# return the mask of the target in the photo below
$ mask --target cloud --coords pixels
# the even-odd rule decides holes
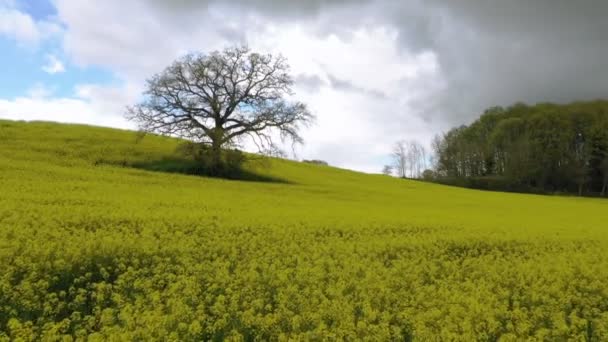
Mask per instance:
[[[65,68],[63,63],[54,55],[50,54],[47,54],[46,58],[47,62],[42,68],[42,70],[46,72],[46,73],[53,74],[65,72]]]
[[[265,18],[265,20],[297,20],[315,18],[324,13],[336,11],[344,13],[345,8],[357,10],[363,6],[374,2],[369,0],[318,0],[296,1],[270,0],[233,0],[229,1],[215,0],[180,0],[169,2],[162,0],[151,0],[146,2],[153,7],[165,12],[171,13],[175,15],[181,15],[205,8],[221,7],[223,9],[232,9],[230,13],[239,12],[252,13]]]
[[[435,94],[435,107],[422,115],[436,117],[451,125],[465,123],[475,118],[487,107],[497,105],[508,105],[518,101],[533,102],[565,102],[605,97],[608,92],[608,48],[605,38],[608,34],[608,24],[603,18],[608,9],[608,2],[592,0],[580,2],[543,0],[530,2],[525,0],[476,2],[463,0],[447,1],[432,0],[426,2],[422,10],[417,10],[419,27],[425,27],[416,38],[406,34],[400,41],[401,47],[406,47],[413,41],[436,54],[446,87]],[[413,28],[407,21],[399,19],[404,15],[397,12],[392,19],[400,32],[409,32]]]
[[[27,96],[23,96],[12,99],[0,99],[0,118],[12,120],[35,120],[90,124],[103,126],[135,129],[133,125],[124,118],[123,114],[125,106],[133,102],[138,96],[139,90],[128,85],[120,86],[105,86],[88,84],[76,85],[73,96],[61,97],[53,97],[53,89],[41,83],[36,83],[28,92]]]
[[[114,85],[83,84],[75,86],[75,96],[80,99],[86,101],[91,107],[94,112],[107,116],[113,116],[117,118],[122,118],[126,107],[134,103],[139,97],[142,90],[136,85],[127,83],[119,86]],[[134,125],[128,124],[129,128]],[[127,122],[123,120],[122,122]]]
[[[386,96],[381,90],[368,89],[355,85],[354,83],[346,79],[339,78],[328,72],[326,72],[323,79],[320,75],[302,73],[297,75],[294,81],[297,86],[308,92],[316,92],[321,91],[322,87],[329,87],[346,92],[351,92],[381,98],[385,98]]]
[[[360,94],[369,95],[375,97],[381,98],[385,98],[386,96],[381,90],[369,89],[363,88],[365,87],[358,86],[352,82],[346,79],[342,79],[335,76],[328,72],[327,76],[329,80],[330,85],[334,88],[340,90],[348,92],[352,92]]]
[[[61,31],[61,27],[55,22],[46,20],[40,21],[34,20],[30,15],[19,10],[15,1],[9,1],[5,0],[0,2],[0,34],[16,41],[21,45],[37,45],[41,40],[58,35]]]
[[[235,27],[249,24],[244,17],[242,23],[235,23],[222,13],[208,11],[203,7],[179,17],[152,7],[145,1],[122,1],[114,0],[98,2],[93,6],[87,2],[68,0],[55,0],[58,17],[67,28],[63,37],[63,48],[67,56],[79,66],[101,66],[109,69],[123,79],[141,82],[146,78],[159,71],[180,55],[193,50],[209,51],[222,48],[228,40],[224,36],[234,37]],[[135,17],[129,13],[139,13]]]
[[[319,75],[313,74],[304,73],[300,73],[294,78],[294,82],[297,86],[306,91],[313,93],[319,91],[321,87],[327,84]]]
[[[17,10],[5,7],[0,7],[0,34],[7,36],[20,42],[27,43],[37,42],[39,38],[40,33],[36,24],[31,17]]]
[[[53,90],[48,87],[42,83],[38,82],[33,85],[27,92],[27,94],[29,98],[38,99],[42,99],[50,97],[53,93]]]
[[[608,92],[608,21],[604,20],[608,2],[597,0],[578,2],[563,0],[513,1],[427,0],[321,0],[299,1],[265,0],[188,0],[166,1],[162,0],[104,1],[92,5],[79,0],[53,0],[62,26],[62,53],[77,64],[101,66],[126,83],[120,87],[80,86],[78,100],[92,107],[97,119],[101,112],[121,116],[123,103],[135,100],[146,78],[161,70],[179,55],[192,50],[212,51],[230,44],[246,42],[256,50],[284,53],[291,65],[298,97],[308,103],[318,116],[318,124],[303,133],[308,144],[301,149],[301,157],[324,159],[335,165],[371,171],[380,169],[381,165],[374,166],[396,140],[416,138],[424,143],[441,130],[473,120],[487,107],[523,101],[529,102],[550,101],[564,102],[605,97]],[[0,20],[0,31],[25,40],[38,36],[29,20],[14,13],[11,26]],[[129,89],[126,97],[120,92]]]
[[[289,2],[274,0],[231,0],[223,3],[239,12],[254,13],[271,23],[300,22],[321,36],[335,35],[346,37],[361,28],[387,27],[394,29],[398,37],[397,44],[401,50],[414,54],[429,52],[435,54],[444,87],[431,89],[436,93],[426,96],[433,99],[433,105],[427,105],[417,114],[428,120],[440,121],[442,127],[464,123],[474,118],[485,108],[495,105],[508,105],[517,101],[536,102],[545,101],[566,102],[574,100],[605,97],[608,92],[608,47],[608,24],[604,16],[608,11],[608,2],[600,0],[588,0],[580,2],[564,0],[540,0],[532,2],[524,0],[503,1],[435,0],[426,1],[366,0],[305,1]],[[150,4],[175,14],[199,8],[199,2],[183,0],[171,5],[161,1],[149,1]],[[206,7],[217,6],[217,1],[207,0]],[[384,55],[375,51],[378,63]],[[369,65],[373,71],[376,66],[372,61]]]
[[[112,127],[128,127],[128,125],[122,117],[113,115],[105,115],[95,110],[88,101],[76,98],[47,98],[25,97],[21,97],[11,100],[0,99],[0,118],[12,120],[36,120],[91,124]]]

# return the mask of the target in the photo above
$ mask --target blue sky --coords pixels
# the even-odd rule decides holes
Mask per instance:
[[[57,42],[52,41],[43,43],[37,46],[24,46],[7,37],[0,37],[0,51],[4,51],[0,56],[0,72],[2,79],[0,86],[0,98],[11,99],[21,96],[27,96],[32,87],[42,85],[52,92],[50,95],[62,97],[74,96],[74,89],[76,85],[85,83],[108,84],[117,81],[111,72],[95,66],[80,66],[72,64],[63,54]],[[63,66],[64,71],[52,73],[43,70],[49,63],[50,56],[54,56]]]
[[[37,39],[33,41],[24,41],[19,39],[14,35],[5,33],[0,35],[0,73],[2,77],[0,84],[0,99],[13,99],[19,97],[29,96],[33,89],[43,87],[48,91],[48,96],[65,97],[75,96],[75,87],[80,84],[110,84],[119,82],[111,71],[94,65],[74,65],[63,52],[61,34],[53,35],[45,39]],[[54,22],[58,28],[63,29],[62,24],[55,19],[57,13],[52,3],[46,0],[38,0],[29,2],[18,2],[12,5],[11,9],[30,16],[34,22]],[[51,61],[56,61],[58,68],[54,71],[44,69],[50,65]]]
[[[57,12],[55,7],[50,1],[46,0],[36,0],[28,2],[21,2],[17,3],[17,7],[30,15],[36,20],[40,20],[47,19],[51,17],[56,16]]]

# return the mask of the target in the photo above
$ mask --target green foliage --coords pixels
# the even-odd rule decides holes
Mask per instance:
[[[433,170],[427,169],[423,171],[422,176],[422,180],[429,181],[433,181],[437,178],[436,174]]]
[[[284,177],[290,184],[233,181],[143,170],[125,166],[181,157],[174,151],[181,141],[150,135],[137,143],[133,132],[74,125],[0,122],[0,341],[147,340],[155,341],[244,340],[502,340],[583,340],[600,341],[608,339],[608,238],[605,232],[608,202],[595,199],[565,198],[483,192],[361,173],[271,158],[266,169],[248,159],[243,168],[272,177]]]
[[[543,104],[532,106],[517,104],[506,109],[494,108],[488,110],[477,120],[470,125],[451,129],[434,145],[438,156],[438,173],[443,176],[440,182],[486,189],[533,192],[560,192],[602,194],[607,185],[608,171],[603,165],[608,155],[608,101],[603,101],[573,103],[565,105]]]

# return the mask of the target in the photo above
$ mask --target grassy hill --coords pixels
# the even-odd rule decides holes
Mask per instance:
[[[248,162],[250,172],[281,182],[234,181],[146,170],[141,166],[162,165],[180,159],[175,150],[180,141],[151,135],[138,141],[134,132],[77,125],[0,121],[0,340],[177,340],[318,340],[323,339],[412,340],[507,340],[607,340],[608,332],[608,200],[541,196],[474,191],[276,159]]]

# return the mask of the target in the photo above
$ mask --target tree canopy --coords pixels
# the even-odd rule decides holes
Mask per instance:
[[[487,109],[481,117],[469,125],[454,128],[436,139],[433,145],[438,159],[437,171],[444,181],[491,189],[548,192],[567,192],[605,195],[608,187],[608,101],[594,101],[592,102],[578,102],[565,105],[546,103],[531,106],[519,103],[507,108],[497,107]]]
[[[295,143],[304,142],[299,133],[300,128],[314,119],[306,105],[296,101],[291,101],[293,80],[289,74],[289,67],[284,57],[253,52],[247,47],[233,47],[207,54],[193,53],[180,58],[161,72],[148,80],[144,98],[140,103],[128,108],[127,117],[137,123],[142,131],[187,138],[198,143],[209,150],[214,166],[221,165],[222,149],[235,146],[247,138],[255,144],[261,152],[276,150],[275,138],[288,139]]]

